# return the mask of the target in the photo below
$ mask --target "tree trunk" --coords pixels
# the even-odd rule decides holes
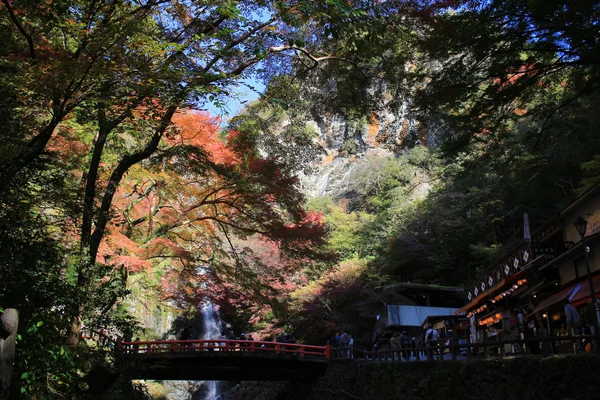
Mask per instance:
[[[71,327],[69,328],[65,342],[69,347],[76,348],[79,343],[81,336],[83,306],[83,302],[78,302],[79,304],[73,306],[72,321]]]
[[[164,115],[150,140],[142,150],[133,154],[125,155],[113,171],[105,190],[100,207],[96,214],[94,231],[90,234],[87,229],[91,230],[92,220],[93,201],[95,197],[96,187],[95,183],[98,165],[100,161],[106,138],[112,129],[125,118],[127,114],[123,113],[120,117],[101,130],[95,146],[91,164],[88,173],[84,208],[89,214],[84,216],[84,224],[82,234],[82,258],[78,273],[77,287],[82,293],[77,305],[73,307],[72,318],[72,323],[67,334],[66,342],[69,346],[74,348],[78,345],[81,335],[82,317],[84,308],[85,294],[90,290],[89,285],[90,280],[87,274],[90,266],[95,264],[100,244],[104,236],[106,227],[110,218],[109,213],[114,196],[122,178],[130,167],[150,157],[157,149],[163,134],[169,125],[178,105],[172,105],[166,110]],[[84,250],[90,250],[86,258]]]

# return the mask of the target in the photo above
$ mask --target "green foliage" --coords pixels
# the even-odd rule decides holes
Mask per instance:
[[[237,132],[244,134],[245,146],[255,147],[261,151],[265,158],[274,160],[284,168],[293,172],[311,170],[311,163],[320,156],[321,150],[317,143],[316,131],[313,126],[307,123],[310,118],[307,101],[299,100],[300,94],[299,84],[286,75],[272,78],[266,92],[262,98],[250,104],[238,115],[230,120],[229,128]]]
[[[340,206],[330,206],[325,217],[325,221],[330,230],[328,241],[328,245],[330,249],[338,253],[342,260],[357,257],[361,252],[363,238],[360,234],[362,222],[358,213],[346,213],[346,210]]]

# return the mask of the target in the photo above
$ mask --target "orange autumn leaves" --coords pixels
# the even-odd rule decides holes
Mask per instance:
[[[166,266],[161,279],[163,292],[171,298],[183,297],[186,301],[198,294],[195,290],[210,278],[207,274],[198,274],[198,269],[211,265],[232,263],[232,247],[253,236],[262,237],[274,246],[280,246],[288,251],[292,247],[301,259],[308,253],[316,253],[323,240],[325,232],[320,216],[304,212],[302,205],[303,198],[295,184],[296,178],[283,173],[273,161],[260,158],[258,150],[250,146],[241,146],[246,142],[235,132],[228,134],[229,141],[222,139],[218,119],[199,111],[188,110],[178,112],[173,119],[175,127],[165,136],[160,153],[154,161],[133,167],[121,184],[113,205],[113,217],[106,237],[101,246],[99,261],[115,268],[126,268],[134,273],[159,264]],[[266,259],[262,265],[271,265]]]
[[[218,125],[220,121],[219,118],[211,117],[209,113],[195,110],[185,110],[174,115],[173,121],[177,128],[177,134],[166,138],[166,142],[172,146],[181,145],[189,145],[197,147],[204,150],[209,156],[211,161],[216,164],[220,164],[230,166],[240,161],[239,158],[231,148],[219,138],[220,133]]]

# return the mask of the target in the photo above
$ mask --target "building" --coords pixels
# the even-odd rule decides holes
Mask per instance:
[[[394,332],[406,331],[409,336],[418,339],[423,333],[422,325],[425,320],[433,316],[451,316],[450,319],[454,320],[454,314],[464,302],[464,289],[453,287],[406,283],[400,283],[386,288],[383,290],[395,292],[396,304],[386,304],[384,311],[378,320],[373,333],[373,340],[378,343],[378,348],[385,348],[389,339]]]
[[[575,201],[555,218],[532,233],[530,241],[524,241],[507,253],[502,261],[492,266],[476,286],[467,290],[467,304],[459,309],[456,314],[465,313],[469,319],[471,341],[477,342],[537,336],[542,333],[548,335],[567,335],[564,312],[564,301],[568,300],[578,308],[584,323],[592,325],[594,320],[591,308],[591,297],[581,237],[573,224],[579,215],[588,221],[586,238],[589,249],[590,266],[595,286],[600,287],[600,185],[597,185]]]

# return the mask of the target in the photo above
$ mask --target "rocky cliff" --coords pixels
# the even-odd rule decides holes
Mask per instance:
[[[365,117],[354,120],[347,120],[340,116],[326,113],[317,114],[309,124],[316,133],[318,143],[323,150],[321,160],[315,160],[316,167],[311,174],[302,174],[300,181],[303,192],[309,197],[329,196],[336,198],[344,196],[351,187],[353,180],[353,172],[369,157],[393,157],[406,151],[418,145],[429,146],[434,145],[439,134],[431,124],[427,127],[418,121],[411,112],[409,102],[405,101],[394,107],[390,106],[384,101],[379,111],[372,113],[369,117]]]

